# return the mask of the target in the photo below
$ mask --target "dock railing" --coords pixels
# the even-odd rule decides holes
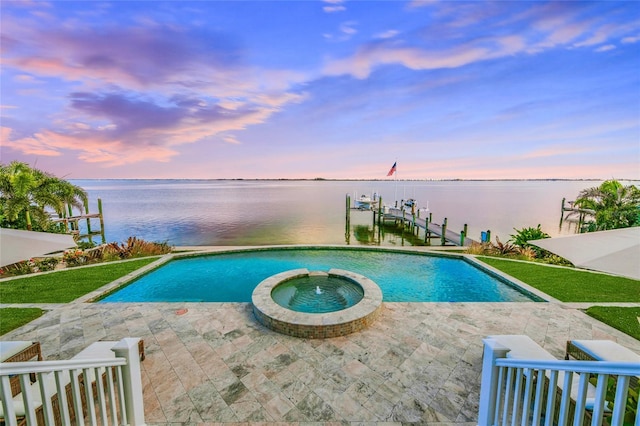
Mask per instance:
[[[572,361],[562,360],[554,361],[511,359],[505,358],[508,350],[493,340],[485,338],[478,422],[479,426],[498,425],[569,425],[580,426],[584,424],[620,426],[630,424],[636,426],[640,426],[640,419],[638,402],[630,397],[629,388],[630,376],[640,376],[640,364],[597,361]],[[587,395],[589,382],[595,383],[595,395]],[[574,375],[578,376],[577,391],[572,392],[572,383],[576,383]]]
[[[0,418],[7,426],[28,425],[104,425],[111,424],[141,426],[145,424],[140,365],[138,346],[139,339],[125,338],[112,347],[116,358],[49,361],[12,362],[0,363],[0,398],[2,402]],[[20,387],[18,393],[12,390],[10,380],[15,377],[19,377]]]

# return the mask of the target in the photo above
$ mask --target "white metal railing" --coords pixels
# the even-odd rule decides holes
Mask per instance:
[[[636,426],[640,426],[640,405],[629,397],[630,378],[640,376],[640,364],[596,361],[535,360],[507,359],[505,354],[509,351],[492,340],[485,340],[478,422],[479,426],[498,425],[567,425],[580,426],[584,424],[621,426],[630,424]]]
[[[116,358],[18,362],[0,363],[0,399],[2,400],[0,418],[9,426],[24,424],[25,420],[27,425],[115,425],[125,425],[140,426],[145,425],[138,343],[139,339],[125,338],[113,346]],[[19,389],[12,389],[12,382],[19,380]]]

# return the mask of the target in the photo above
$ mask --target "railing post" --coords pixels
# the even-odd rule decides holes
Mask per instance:
[[[139,344],[140,338],[124,338],[117,343],[112,349],[114,351],[117,358],[126,358],[127,362],[123,369],[123,384],[125,396],[125,400],[126,412],[128,421],[131,426],[144,426],[145,424],[140,362]]]
[[[495,366],[495,360],[499,358],[505,358],[509,350],[492,339],[483,339],[484,345],[480,395],[478,421],[478,426],[487,426],[492,424],[495,416],[496,404],[496,397],[498,381],[498,374],[499,368]]]
[[[10,381],[9,376],[3,375],[0,379],[0,396],[3,396],[0,399],[3,409],[4,416],[4,420],[8,426],[16,426],[17,424],[15,413],[15,408],[12,402],[12,394]]]

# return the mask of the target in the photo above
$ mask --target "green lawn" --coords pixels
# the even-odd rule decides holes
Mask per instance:
[[[43,311],[38,308],[2,308],[0,311],[0,335],[3,335],[10,331],[36,319],[42,315]]]
[[[640,340],[640,307],[620,307],[594,306],[587,309],[586,313],[591,316],[639,340]]]
[[[520,262],[484,256],[478,256],[481,261],[496,268],[557,299],[566,302],[640,302],[640,281],[626,278],[588,272],[571,268],[560,268],[526,262]]]
[[[519,262],[483,256],[478,259],[528,284],[559,300],[566,302],[640,302],[640,281],[568,268],[551,267],[533,263]],[[640,340],[640,308],[630,307],[615,307],[593,306],[586,311],[587,314],[635,338]]]
[[[92,267],[69,269],[53,273],[31,276],[26,276],[22,278],[0,282],[0,302],[5,303],[65,303],[70,302],[115,280],[144,266],[156,260],[159,257],[153,257],[124,262],[107,263]]]

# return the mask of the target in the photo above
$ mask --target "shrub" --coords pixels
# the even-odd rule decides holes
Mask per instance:
[[[519,256],[525,260],[529,260],[530,261],[535,260],[538,256],[538,255],[535,250],[530,247],[526,247],[522,248],[518,249]]]
[[[498,237],[496,237],[496,244],[493,244],[492,247],[494,252],[501,255],[510,255],[517,254],[519,251],[517,247],[512,244],[508,242],[502,243]]]
[[[465,251],[465,253],[475,255],[487,255],[491,253],[492,249],[491,244],[489,243],[481,243],[473,242]]]
[[[53,270],[60,261],[58,258],[52,258],[35,259],[31,259],[27,261],[18,262],[4,267],[5,268],[0,269],[0,277],[18,276],[33,273]]]
[[[50,258],[39,259],[34,261],[36,270],[33,272],[42,272],[47,271],[54,270],[60,261],[60,259],[52,257],[48,257]]]
[[[70,250],[66,250],[63,255],[63,260],[67,267],[73,267],[83,265],[87,263],[88,259],[83,250],[79,249],[72,249]]]
[[[553,265],[565,266],[569,266],[573,267],[574,266],[571,262],[566,259],[556,255],[549,253],[543,258],[542,259],[544,263],[547,263]]]
[[[33,263],[30,259],[30,261],[23,261],[19,262],[9,265],[5,266],[4,271],[4,275],[8,276],[12,276],[28,274],[33,272],[32,268]]]
[[[117,256],[118,258],[123,259],[159,255],[170,253],[172,249],[167,243],[148,242],[134,237],[129,237],[126,242],[120,244],[115,242],[109,244],[105,247],[104,256],[113,257]]]
[[[86,241],[78,241],[77,244],[78,248],[84,250],[90,249],[96,247],[96,244],[92,242]]]
[[[531,244],[528,241],[550,238],[550,235],[541,230],[541,226],[539,223],[536,228],[531,227],[527,228],[523,228],[519,230],[514,228],[517,234],[512,234],[509,241],[515,245],[523,249],[528,248],[534,251],[537,257],[541,258],[550,253],[541,248]]]

